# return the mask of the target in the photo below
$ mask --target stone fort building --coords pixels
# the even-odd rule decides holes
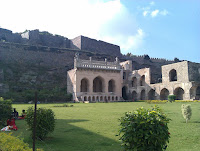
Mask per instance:
[[[67,78],[67,91],[73,94],[73,99],[78,102],[81,101],[87,101],[91,102],[100,101],[115,101],[131,99],[134,100],[167,100],[168,95],[176,95],[176,100],[200,100],[200,63],[193,63],[188,61],[184,61],[176,63],[166,65],[162,66],[162,82],[160,83],[151,84],[151,72],[150,68],[145,68],[137,70],[132,70],[134,65],[130,60],[123,62],[119,62],[118,58],[113,62],[108,62],[105,58],[105,61],[94,61],[90,56],[89,60],[84,60],[80,59],[78,55],[74,59],[74,69],[68,71]]]

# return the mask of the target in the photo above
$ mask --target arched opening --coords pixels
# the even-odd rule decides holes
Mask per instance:
[[[93,101],[95,101],[95,97],[93,95],[92,100]]]
[[[134,77],[132,79],[132,87],[137,87],[137,79],[138,78]]]
[[[103,92],[103,79],[100,77],[96,77],[93,81],[93,92]]]
[[[87,101],[87,97],[85,95],[84,100],[85,101]]]
[[[128,99],[127,94],[127,89],[125,85],[122,89],[122,96],[124,100],[127,100]]]
[[[105,95],[104,99],[105,103],[107,101],[107,97]]]
[[[155,100],[155,90],[151,89],[148,94],[148,99],[151,100]]]
[[[99,96],[97,96],[96,99],[97,102],[99,102]]]
[[[145,90],[142,90],[141,93],[140,100],[145,100]]]
[[[114,80],[110,80],[108,83],[108,92],[115,92],[115,81]]]
[[[140,79],[140,86],[145,86],[145,76],[143,75]]]
[[[176,100],[183,100],[184,90],[180,87],[176,88],[174,91],[174,95],[176,95]]]
[[[172,81],[177,81],[177,73],[175,69],[172,69],[169,73],[169,79],[170,83]]]
[[[132,93],[132,98],[134,101],[137,100],[137,93],[138,92],[134,91]]]
[[[88,100],[90,103],[91,101],[91,97],[89,95]]]
[[[118,101],[118,97],[116,96],[115,100]]]
[[[195,100],[196,98],[196,87],[191,87],[190,90],[190,99],[191,99]]]
[[[108,96],[108,101],[110,101],[110,96]]]
[[[100,99],[100,101],[103,101],[103,96],[101,96]]]
[[[198,86],[196,90],[196,99],[199,100],[200,100],[200,86]]]
[[[163,88],[160,93],[160,100],[168,100],[168,97],[169,93],[168,89],[164,88]]]
[[[80,85],[81,92],[88,92],[89,87],[89,83],[87,79],[85,78],[84,77],[81,81],[81,87]]]
[[[112,101],[114,101],[114,96],[112,96]]]

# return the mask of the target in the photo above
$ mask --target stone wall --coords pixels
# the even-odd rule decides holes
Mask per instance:
[[[34,45],[38,45],[51,47],[66,48],[70,48],[70,41],[69,39],[62,36],[57,35],[53,35],[47,32],[41,32],[38,30],[31,30],[33,31],[28,31],[22,34],[22,37],[27,38],[28,38],[28,44]]]
[[[180,82],[189,82],[188,69],[188,61],[182,61],[184,62],[175,63],[163,66],[162,67],[162,82],[166,83],[170,82],[169,77],[169,75],[170,71],[174,69],[175,71],[176,69],[177,77],[177,81]]]
[[[22,41],[21,35],[16,33],[12,33],[12,31],[6,29],[0,28],[0,41],[3,41],[17,43],[21,43]]]
[[[112,44],[102,41],[94,39],[89,38],[84,36],[80,36],[78,37],[77,37],[73,39],[72,38],[72,43],[73,45],[71,46],[78,48],[82,50],[86,50],[96,53],[101,53],[117,56],[121,56],[120,47],[116,45]]]
[[[198,63],[188,62],[189,77],[189,81],[200,81],[200,63]]]

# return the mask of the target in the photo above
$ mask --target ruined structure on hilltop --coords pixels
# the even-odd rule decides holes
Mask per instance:
[[[110,55],[121,56],[120,49],[120,47],[116,45],[112,44],[102,41],[93,39],[83,36],[79,36],[71,40],[65,37],[58,35],[54,35],[50,33],[45,31],[41,32],[38,29],[34,30],[27,30],[21,33],[14,33],[11,31],[6,29],[0,28],[0,41],[5,42],[33,45],[38,46],[43,46],[59,48],[66,48],[93,52],[94,53],[99,53],[106,54]]]
[[[162,66],[162,83],[151,84],[151,72],[150,68],[145,68],[137,70],[132,70],[132,66],[134,66],[130,60],[123,62],[119,63],[118,59],[114,62],[107,62],[107,60],[99,62],[100,61],[95,61],[90,58],[90,60],[82,60],[75,56],[74,61],[74,69],[68,71],[67,80],[67,91],[73,94],[73,99],[78,102],[81,101],[87,101],[91,102],[102,101],[116,101],[124,99],[141,100],[167,100],[168,95],[176,95],[176,100],[200,100],[200,64],[187,61],[180,62]]]

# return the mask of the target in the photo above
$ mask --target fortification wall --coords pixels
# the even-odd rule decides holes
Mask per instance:
[[[116,45],[111,44],[106,42],[94,39],[92,39],[87,37],[81,36],[79,36],[71,40],[71,48],[75,48],[83,50],[87,50],[95,53],[102,53],[110,55],[121,56],[120,47]]]
[[[0,41],[4,41],[17,43],[21,43],[22,41],[21,35],[16,33],[15,34],[11,32],[13,31],[11,31],[6,29],[0,28]]]
[[[189,77],[189,81],[198,81],[199,83],[200,79],[200,63],[198,63],[188,62],[188,67]]]
[[[119,56],[121,55],[120,51],[120,47],[116,45],[115,45],[102,41],[99,40],[99,41],[95,39],[92,39],[87,37],[81,36],[81,49],[84,50],[89,50],[93,52],[102,53],[108,54],[111,55]]]
[[[51,47],[66,48],[70,48],[70,41],[69,39],[62,36],[57,35],[53,35],[47,32],[39,32],[39,30],[33,30],[31,31],[27,31],[29,32],[28,43],[34,45],[39,45]]]

